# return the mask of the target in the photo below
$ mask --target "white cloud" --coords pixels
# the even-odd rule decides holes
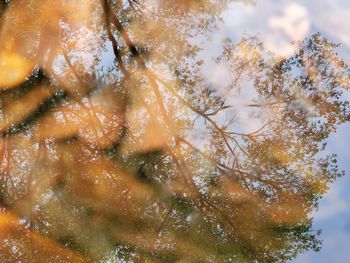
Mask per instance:
[[[266,36],[264,40],[265,41],[265,45],[268,49],[281,56],[287,57],[293,54],[294,50],[294,47],[290,45],[290,41],[299,41],[305,38],[309,32],[311,23],[309,13],[306,7],[296,2],[292,2],[284,6],[282,15],[273,15],[268,18],[267,25],[268,30],[265,34]]]
[[[310,28],[310,21],[308,11],[304,6],[297,3],[291,3],[284,7],[284,12],[282,16],[273,16],[269,18],[268,23],[269,27],[276,29],[280,29],[288,36],[293,40],[302,40],[307,34]]]

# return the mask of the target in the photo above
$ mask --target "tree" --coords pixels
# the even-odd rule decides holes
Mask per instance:
[[[176,262],[279,262],[293,258],[302,251],[321,248],[310,215],[330,183],[343,173],[337,169],[335,156],[321,157],[325,141],[338,125],[349,120],[349,103],[340,96],[349,86],[349,69],[334,50],[338,47],[317,33],[297,45],[297,50],[291,58],[279,58],[266,51],[259,39],[253,36],[244,36],[236,43],[228,39],[223,44],[222,53],[215,61],[227,73],[218,87],[210,84],[202,73],[203,61],[199,54],[200,46],[196,41],[214,30],[228,1],[88,1],[19,1],[3,4],[0,65],[1,109],[0,171],[1,215],[1,257],[2,262],[34,261],[67,262]],[[238,117],[241,110],[249,114],[245,123]],[[234,104],[240,99],[240,107]]]

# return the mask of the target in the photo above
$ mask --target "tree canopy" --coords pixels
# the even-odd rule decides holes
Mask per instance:
[[[350,120],[349,102],[343,99],[342,94],[350,85],[349,68],[336,51],[338,46],[317,33],[298,43],[294,54],[287,58],[281,58],[266,50],[257,36],[245,34],[237,42],[229,38],[222,42],[221,53],[213,62],[202,54],[202,43],[220,25],[222,12],[232,1],[218,0],[188,1],[170,0],[78,0],[74,1],[46,0],[2,0],[0,42],[0,262],[284,262],[307,250],[319,250],[321,246],[317,231],[312,228],[311,213],[332,182],[344,173],[338,170],[336,156],[323,154],[327,137],[341,124]],[[213,63],[223,73],[219,84],[208,79],[203,66]]]

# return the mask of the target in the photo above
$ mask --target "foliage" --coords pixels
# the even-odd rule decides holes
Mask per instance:
[[[317,33],[297,45],[296,53],[288,58],[279,58],[266,51],[257,37],[245,35],[237,43],[229,39],[223,42],[222,53],[214,62],[225,74],[220,84],[213,85],[203,73],[203,65],[209,61],[201,57],[199,40],[213,32],[220,21],[220,15],[229,1],[142,1],[136,0],[114,1],[100,0],[58,1],[39,0],[33,1],[13,0],[3,5],[0,40],[1,51],[0,56],[0,189],[2,210],[0,216],[0,258],[2,262],[174,262],[283,262],[306,250],[319,250],[321,245],[314,230],[310,215],[329,186],[342,172],[337,169],[336,156],[321,155],[328,137],[340,124],[349,120],[349,103],[342,99],[342,94],[349,86],[349,69],[336,52],[337,46]]]

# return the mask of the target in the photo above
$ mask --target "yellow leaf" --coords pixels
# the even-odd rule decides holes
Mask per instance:
[[[0,55],[0,89],[12,88],[21,83],[25,81],[26,77],[30,74],[34,67],[34,63],[30,60],[23,57],[15,53],[9,52],[2,52]]]
[[[48,86],[43,86],[29,92],[23,96],[14,101],[12,101],[7,105],[4,106],[2,110],[3,118],[4,119],[0,119],[0,130],[8,129],[11,125],[20,123],[22,121],[37,109],[41,104],[44,101],[53,95],[53,89]]]

